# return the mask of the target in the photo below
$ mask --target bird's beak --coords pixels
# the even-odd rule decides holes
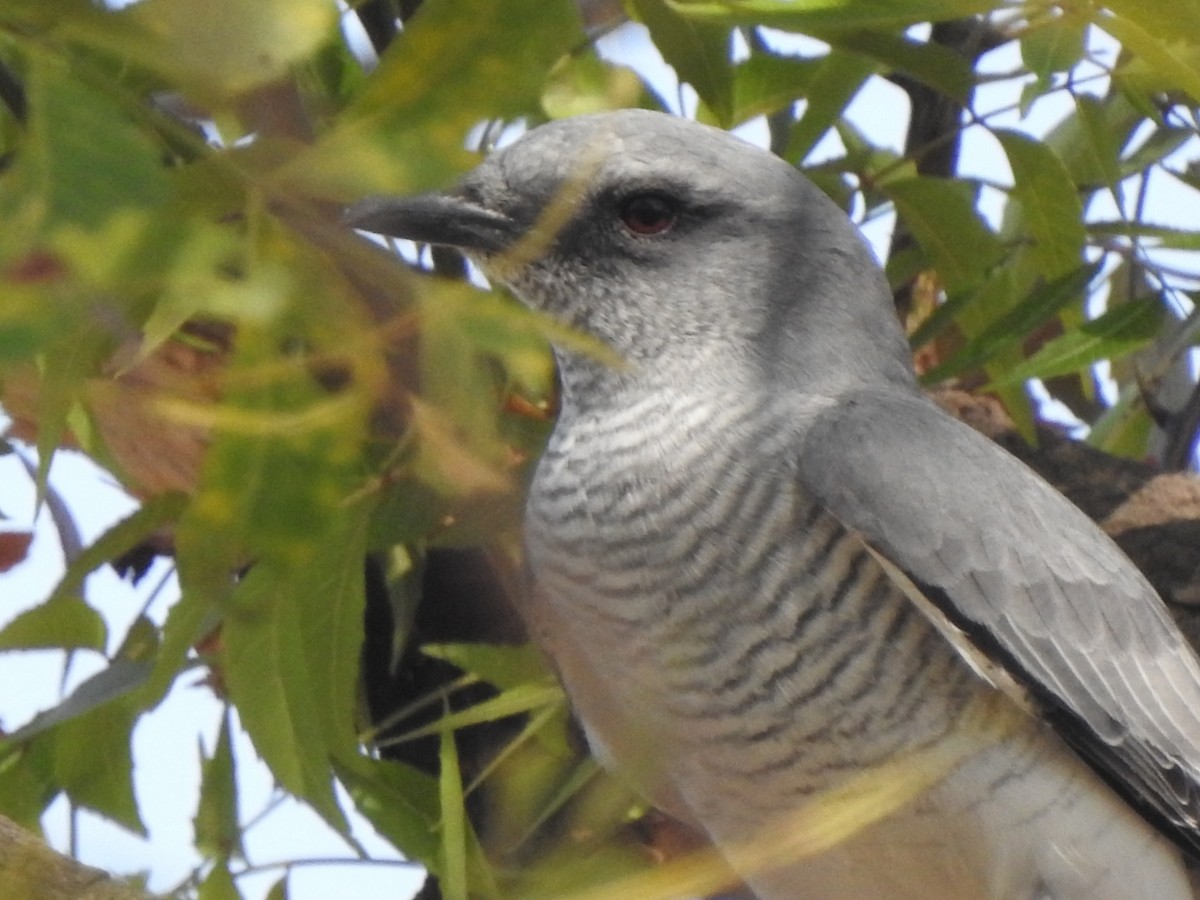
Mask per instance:
[[[520,238],[524,230],[506,215],[451,193],[432,192],[408,197],[371,197],[356,204],[345,211],[344,222],[356,229],[417,242],[454,247],[468,252],[499,253],[508,249]]]

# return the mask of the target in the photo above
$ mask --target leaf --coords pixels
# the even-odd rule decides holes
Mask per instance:
[[[284,875],[269,889],[264,900],[288,900],[289,895],[288,888],[288,876]]]
[[[196,900],[243,900],[229,871],[227,863],[223,860],[219,860],[200,884]]]
[[[56,783],[65,789],[74,802],[98,812],[143,837],[147,833],[141,820],[134,792],[132,776],[131,731],[141,711],[127,696],[62,722],[57,726],[54,743],[54,775]],[[106,672],[119,665],[115,661]]]
[[[1018,303],[997,317],[970,338],[957,353],[923,375],[921,379],[922,384],[934,384],[985,363],[1006,349],[1020,345],[1034,328],[1048,320],[1067,304],[1079,298],[1099,270],[1099,263],[1084,267],[1037,288]]]
[[[328,754],[332,738],[323,727],[329,711],[320,708],[318,699],[324,692],[307,666],[305,632],[299,617],[305,613],[288,603],[289,578],[275,566],[259,563],[242,579],[229,603],[222,629],[220,663],[230,699],[237,706],[241,722],[261,757],[284,788],[311,804],[338,832],[345,832],[346,824],[333,794]],[[349,718],[351,709],[341,711]]]
[[[222,860],[244,856],[238,813],[238,797],[230,728],[231,711],[226,709],[212,757],[201,759],[201,783],[197,809],[193,822],[196,848],[208,857]]]
[[[527,115],[538,111],[547,74],[558,60],[585,41],[574,4],[534,0],[493,0],[480,4],[464,4],[456,0],[425,0],[381,59],[362,90],[340,117],[339,122],[311,151],[300,153],[278,172],[276,189],[351,200],[370,194],[398,194],[448,181],[473,163],[474,157],[463,146],[468,131],[480,121]]]
[[[1119,161],[1120,151],[1120,142],[1110,125],[1102,103],[1090,95],[1076,94],[1074,98],[1076,105],[1075,119],[1084,138],[1081,143],[1082,150],[1077,163],[1072,169],[1072,179],[1081,186],[1103,185],[1113,188],[1121,178]]]
[[[563,703],[564,697],[561,688],[556,684],[522,684],[504,691],[495,697],[454,713],[449,713],[428,725],[414,729],[395,739],[388,739],[392,744],[436,734],[444,734],[469,726],[492,722],[541,708]]]
[[[1157,299],[1123,304],[1043,345],[1032,357],[992,382],[992,387],[1020,383],[1032,378],[1046,378],[1072,373],[1101,360],[1122,356],[1144,346],[1158,335],[1165,311]]]
[[[1140,57],[1154,74],[1175,88],[1190,95],[1193,102],[1200,102],[1200,72],[1196,64],[1195,43],[1189,48],[1178,39],[1178,32],[1159,22],[1158,35],[1147,31],[1144,26],[1147,21],[1139,12],[1147,5],[1139,3],[1137,12],[1126,2],[1107,5],[1125,7],[1125,13],[1095,16],[1093,22],[1121,43],[1122,47]],[[1194,12],[1180,20],[1176,27],[1185,27],[1195,22]]]
[[[547,78],[541,100],[542,109],[553,119],[639,106],[646,91],[635,70],[601,60],[593,52],[564,58],[552,69]]]
[[[74,558],[46,604],[53,604],[60,600],[79,595],[88,576],[102,565],[121,556],[138,546],[158,530],[177,521],[187,504],[188,498],[183,493],[171,492],[155,496],[147,500],[135,511],[109,528],[94,542]]]
[[[166,179],[159,146],[143,131],[132,124],[124,110],[110,95],[83,81],[67,66],[46,54],[34,55],[28,77],[29,107],[29,141],[21,150],[17,171],[28,181],[43,206],[45,218],[51,224],[73,223],[93,230],[127,207],[152,208],[166,200]]]
[[[983,280],[989,269],[1000,261],[1004,254],[1002,243],[979,215],[969,185],[962,182],[921,176],[880,184],[880,189],[895,203],[897,211],[932,258],[942,280],[950,291],[963,290]]]
[[[782,56],[765,52],[756,52],[733,69],[733,103],[730,118],[733,123],[740,123],[759,115],[768,115],[783,109],[808,93],[810,84],[821,64],[820,60]]]
[[[466,672],[473,674],[501,690],[535,682],[545,681],[551,674],[547,661],[533,644],[517,646],[486,644],[425,644],[421,649],[425,655],[449,662]]]
[[[76,35],[82,41],[89,41],[214,99],[243,93],[257,85],[285,75],[291,65],[311,55],[333,34],[337,24],[336,8],[322,0],[257,0],[251,4],[234,0],[144,0],[117,14],[78,25]]]
[[[802,116],[794,126],[783,156],[797,165],[802,162],[825,134],[844,113],[846,108],[875,69],[872,62],[857,54],[833,50],[821,61],[808,86],[807,103]]]
[[[834,47],[866,56],[893,71],[903,73],[949,97],[965,103],[975,82],[975,74],[969,62],[959,53],[947,47],[931,42],[919,42],[904,34],[896,34],[881,30],[856,30],[847,31],[831,31],[825,37]]]
[[[1173,227],[1133,221],[1109,220],[1088,222],[1087,231],[1095,237],[1126,237],[1154,248],[1162,248],[1192,251],[1200,251],[1200,231],[1192,231]]]
[[[0,574],[7,572],[25,560],[33,539],[33,533],[29,531],[11,531],[7,532],[0,532]]]
[[[0,650],[27,649],[88,649],[103,652],[106,647],[107,631],[104,618],[80,599],[65,598],[53,603],[43,603],[20,614],[0,631]]]
[[[440,775],[439,782],[439,795],[442,814],[442,865],[439,875],[440,886],[445,900],[468,900],[467,849],[467,834],[469,827],[466,821],[463,790],[456,746],[453,732],[447,731],[442,734],[439,752]]]
[[[996,130],[995,134],[1007,154],[1015,182],[1012,195],[1020,204],[1021,221],[1027,226],[1034,239],[1033,254],[1041,275],[1052,279],[1071,272],[1079,266],[1086,237],[1082,204],[1066,167],[1054,152],[1046,145],[1017,132]]]
[[[733,74],[730,26],[721,24],[709,24],[690,20],[680,15],[667,0],[629,0],[628,5],[633,15],[646,26],[655,45],[684,82],[689,83],[716,117],[722,127],[732,127],[733,97]]]
[[[50,709],[39,713],[27,724],[6,736],[7,740],[18,742],[29,740],[53,727],[76,720],[128,695],[144,682],[149,673],[149,666],[143,662],[119,658],[111,661],[107,667],[83,682],[66,698]]]
[[[873,0],[866,2],[859,0],[669,0],[682,15],[702,20],[749,26],[763,25],[821,36],[821,31],[876,27],[905,27],[912,24],[962,18],[992,10],[1003,5],[997,0]]]
[[[1041,17],[1023,32],[1020,39],[1021,58],[1027,69],[1038,76],[1038,82],[1043,88],[1049,85],[1053,73],[1070,71],[1082,58],[1085,50],[1087,23],[1072,16],[1058,15]]]
[[[440,816],[438,781],[428,775],[398,762],[370,759],[356,753],[351,756],[338,756],[335,761],[338,778],[345,786],[358,811],[368,819],[377,830],[403,851],[406,856],[438,872],[442,863],[439,841],[434,832],[434,827]]]

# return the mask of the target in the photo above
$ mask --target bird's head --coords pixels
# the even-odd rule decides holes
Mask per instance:
[[[508,148],[495,152],[450,190],[407,198],[373,198],[351,209],[347,221],[365,231],[458,248],[527,304],[609,344],[642,376],[685,383],[791,383],[806,389],[836,391],[848,383],[911,378],[905,342],[892,310],[891,297],[877,265],[853,224],[823,193],[786,162],[723,131],[660,113],[629,110],[561,120],[532,130]],[[572,367],[588,368],[596,364],[559,348],[565,383]]]

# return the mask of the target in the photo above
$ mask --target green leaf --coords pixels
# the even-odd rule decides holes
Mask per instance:
[[[1017,132],[997,130],[995,134],[1007,154],[1015,182],[1012,195],[1020,204],[1021,219],[1034,238],[1034,259],[1041,274],[1052,279],[1073,271],[1079,265],[1086,236],[1083,220],[1083,207],[1066,166],[1048,146]]]
[[[1133,459],[1145,458],[1149,438],[1155,426],[1142,400],[1139,385],[1131,384],[1123,388],[1116,403],[1103,413],[1093,424],[1085,441],[1090,445],[1117,456]]]
[[[50,733],[38,740],[25,744],[19,744],[6,739],[0,740],[0,809],[7,818],[36,833],[41,827],[40,819],[45,810],[62,790],[53,773],[53,764],[56,734]]]
[[[1070,71],[1082,58],[1085,50],[1087,23],[1072,16],[1042,17],[1024,31],[1020,39],[1021,56],[1026,67],[1037,76],[1039,84],[1047,86],[1053,73]]]
[[[825,134],[844,113],[846,108],[874,70],[874,63],[857,54],[833,50],[820,63],[809,84],[807,95],[807,105],[800,120],[794,126],[783,157],[799,165]]]
[[[372,72],[364,88],[344,112],[335,128],[308,153],[300,153],[279,172],[278,188],[349,200],[373,193],[402,193],[446,182],[476,161],[463,145],[468,131],[480,121],[534,114],[539,110],[547,73],[563,57],[585,41],[574,4],[532,0],[496,0],[467,5],[456,0],[425,0]]]
[[[730,118],[735,123],[740,123],[756,116],[772,114],[786,107],[808,93],[810,84],[821,64],[819,60],[780,56],[765,52],[756,52],[733,69],[733,106]]]
[[[213,605],[213,598],[197,591],[185,590],[169,611],[162,633],[162,637],[140,698],[142,706],[148,708],[158,704],[165,696],[174,680],[186,664],[189,652],[203,637],[216,629],[219,623],[219,618]]]
[[[358,811],[368,819],[377,830],[395,844],[408,857],[438,872],[442,863],[439,841],[434,830],[440,815],[438,782],[433,778],[408,766],[393,761],[369,759],[356,753],[351,756],[338,756],[335,761],[338,778],[346,788]]]
[[[1194,251],[1200,250],[1200,232],[1133,221],[1109,220],[1088,222],[1087,227],[1088,233],[1098,238],[1127,237],[1149,247]]]
[[[0,631],[0,650],[25,649],[88,649],[103,652],[106,646],[107,630],[103,617],[78,598],[64,598],[54,603],[45,603],[21,613]]]
[[[1068,165],[1072,170],[1072,179],[1081,186],[1105,185],[1111,188],[1117,184],[1121,176],[1119,160],[1120,152],[1120,143],[1109,122],[1103,103],[1090,95],[1075,94],[1076,120],[1084,138],[1081,142],[1082,151],[1075,166]]]
[[[288,876],[284,875],[269,889],[264,900],[288,900],[289,895],[288,888]]]
[[[325,691],[308,668],[306,634],[300,619],[306,612],[289,603],[288,588],[295,586],[279,568],[259,562],[239,584],[229,604],[222,629],[220,661],[230,700],[237,706],[241,722],[261,757],[284,788],[311,804],[336,829],[343,832],[347,825],[334,797],[328,755],[332,738],[324,726],[330,711],[320,708],[318,699]],[[344,714],[349,717],[352,709],[343,709]]]
[[[442,734],[439,752],[440,775],[439,782],[439,795],[442,814],[442,863],[439,880],[442,893],[446,900],[468,900],[467,835],[469,828],[465,817],[464,796],[456,746],[453,732],[447,731]]]
[[[733,126],[733,69],[731,57],[731,30],[728,25],[697,22],[680,15],[667,0],[628,0],[628,8],[648,29],[655,45],[669,64],[674,67],[681,80],[690,84],[715,116],[722,127]]]
[[[18,171],[36,192],[50,224],[72,223],[91,229],[97,228],[126,207],[152,208],[165,201],[167,182],[161,159],[162,149],[143,131],[133,125],[120,105],[107,93],[84,82],[65,65],[42,53],[33,58],[28,77],[29,107],[29,140],[19,155]]]
[[[955,355],[929,371],[920,379],[923,384],[934,384],[985,363],[1004,351],[1020,345],[1032,330],[1048,320],[1066,305],[1079,298],[1099,269],[1098,263],[1079,269],[1054,281],[1041,285],[1020,302],[1008,309],[971,337]],[[990,281],[984,283],[979,290],[987,290]]]
[[[144,662],[120,658],[115,658],[106,668],[84,681],[66,698],[50,709],[39,713],[25,725],[7,736],[11,741],[24,741],[42,733],[53,727],[74,721],[99,711],[108,704],[112,704],[128,695],[145,682],[150,667]],[[130,707],[141,708],[135,701]]]
[[[212,98],[240,94],[260,84],[286,75],[290,66],[314,53],[333,33],[337,25],[336,8],[322,0],[257,0],[251,4],[235,0],[144,0],[102,22],[95,19],[77,33],[80,40],[91,41]]]
[[[208,857],[221,860],[244,856],[238,813],[238,797],[230,728],[230,711],[226,709],[212,757],[202,758],[200,795],[193,825],[196,847]]]
[[[200,885],[196,900],[243,900],[229,871],[227,863],[223,860],[219,860],[208,874]]]
[[[858,0],[669,0],[680,13],[692,18],[746,26],[763,25],[818,35],[823,31],[878,27],[904,27],[917,23],[963,18],[1001,7],[999,0]]]
[[[645,87],[635,70],[603,61],[592,52],[564,58],[549,72],[542,97],[542,107],[548,116],[553,119],[639,106],[644,99]]]
[[[563,703],[564,697],[561,688],[556,684],[522,684],[502,692],[497,696],[455,713],[450,713],[429,724],[408,732],[391,742],[407,741],[433,734],[444,734],[469,726],[492,722],[541,708]]]
[[[137,834],[145,835],[134,792],[132,774],[131,733],[140,711],[127,697],[61,722],[55,730],[54,776],[57,784],[62,786],[74,802],[98,812]]]
[[[830,31],[825,37],[832,46],[868,57],[892,71],[903,73],[949,97],[965,103],[975,82],[975,74],[970,64],[961,54],[942,45],[930,42],[919,42],[906,35],[879,30]]]
[[[1173,153],[1194,136],[1192,129],[1180,128],[1160,127],[1134,151],[1121,159],[1120,168],[1122,176],[1140,173],[1150,167],[1159,163],[1167,156]]]
[[[1200,102],[1200,69],[1198,65],[1200,44],[1194,38],[1194,34],[1188,35],[1190,42],[1185,42],[1184,34],[1188,31],[1195,32],[1197,18],[1194,4],[1172,3],[1182,14],[1176,22],[1169,22],[1155,14],[1147,15],[1145,11],[1151,5],[1120,0],[1116,3],[1107,3],[1114,15],[1096,15],[1092,22],[1121,43],[1124,50],[1136,54],[1154,76],[1155,87],[1160,91],[1168,87],[1188,93],[1193,102]]]
[[[1032,357],[992,382],[991,387],[1017,384],[1032,378],[1048,378],[1075,372],[1096,362],[1122,356],[1143,347],[1158,335],[1164,314],[1163,306],[1156,300],[1126,303],[1046,343]]]
[[[535,682],[544,681],[552,675],[545,658],[533,644],[513,646],[487,644],[426,644],[420,649],[426,655],[449,662],[466,672],[473,674],[501,690]]]
[[[978,214],[971,187],[963,182],[925,177],[917,177],[884,183],[879,187],[895,204],[897,211],[930,256],[948,290],[955,291],[963,290],[983,280],[990,268],[999,263],[1004,254],[1004,249],[999,239]]]
[[[188,497],[182,493],[170,492],[149,498],[135,511],[109,528],[103,535],[85,549],[71,562],[47,603],[52,604],[81,594],[86,577],[103,565],[137,547],[158,530],[177,521],[187,504]]]

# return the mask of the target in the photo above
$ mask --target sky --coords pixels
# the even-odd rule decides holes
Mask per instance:
[[[78,816],[77,853],[85,862],[116,873],[149,871],[151,889],[161,891],[178,885],[198,862],[191,848],[201,745],[211,752],[223,709],[207,688],[184,677],[158,709],[146,716],[135,731],[136,791],[151,836],[145,841],[85,811]],[[246,847],[254,864],[299,858],[350,857],[350,850],[312,813],[292,802],[275,803],[270,776],[240,730],[235,745],[243,822],[270,810],[247,832]],[[12,455],[0,457],[0,530],[36,530],[28,560],[0,577],[0,625],[47,597],[63,571],[63,554],[52,523],[44,511],[34,520],[33,485],[21,461]],[[292,900],[325,900],[330,897],[410,897],[423,878],[354,815],[357,836],[385,865],[306,865],[293,870],[288,885]],[[62,654],[47,652],[0,653],[0,727],[12,731],[105,664],[97,654],[78,654],[64,677]],[[49,482],[66,499],[86,544],[134,508],[134,503],[109,477],[78,454],[67,452],[57,455]],[[87,599],[107,617],[114,646],[142,607],[159,623],[177,594],[168,562],[162,561],[134,588],[104,567],[87,581]],[[874,140],[900,151],[908,99],[899,89],[878,79],[851,103],[850,118]],[[633,65],[685,113],[695,108],[687,88],[680,95],[673,75],[639,26],[628,26],[603,40],[601,50],[610,57]],[[1003,153],[983,128],[972,128],[964,136],[961,157],[964,172],[1002,183],[1011,181]],[[1194,225],[1198,199],[1165,188],[1154,192],[1150,214],[1157,222]],[[1038,103],[1025,122],[1015,111],[1004,117],[1010,125],[1041,135],[1072,107],[1066,95]],[[47,811],[43,824],[51,842],[61,850],[69,847],[68,809],[61,798]],[[246,900],[260,900],[281,873],[276,868],[238,881]],[[1006,85],[981,90],[978,103],[986,110],[1012,104],[1021,85]],[[880,257],[885,253],[893,222],[886,216],[869,223],[864,231]],[[1019,65],[1015,51],[1010,47],[986,60],[987,70],[1004,73]],[[1000,191],[985,191],[983,213],[997,223],[1003,202]],[[765,124],[756,121],[739,130],[748,140],[765,143]],[[834,135],[815,148],[814,159],[836,155],[841,149]],[[1099,200],[1098,215],[1113,216],[1112,201]],[[1110,41],[1100,52],[1115,52]],[[1194,145],[1183,152],[1196,156]]]

